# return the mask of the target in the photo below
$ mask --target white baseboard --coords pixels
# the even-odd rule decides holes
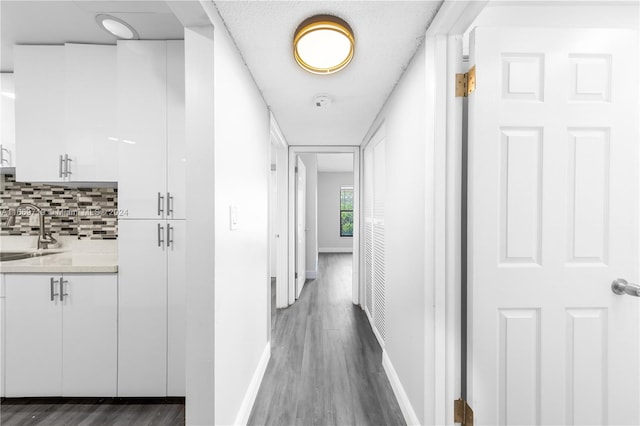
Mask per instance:
[[[364,311],[367,317],[370,324],[372,330],[376,338],[382,349],[385,347],[384,342],[375,325],[372,317],[366,306],[365,305]]]
[[[248,421],[258,392],[269,362],[271,353],[270,346],[270,342],[268,342],[260,359],[241,405],[235,421],[233,425],[246,425]]]
[[[306,279],[308,279],[312,280],[317,278],[317,271],[306,271]]]
[[[382,364],[391,385],[393,391],[399,404],[407,425],[421,425],[404,389],[390,360],[386,352],[383,349]]]
[[[320,253],[352,253],[354,248],[350,247],[328,247],[326,248],[319,248],[318,251]]]

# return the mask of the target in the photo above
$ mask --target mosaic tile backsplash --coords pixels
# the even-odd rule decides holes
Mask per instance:
[[[47,231],[54,235],[77,236],[78,239],[117,239],[117,188],[74,188],[38,183],[16,182],[14,176],[10,174],[0,175],[0,236],[15,235],[39,235],[39,225],[30,225],[30,215],[38,215],[31,210],[23,207],[17,210],[18,215],[14,226],[6,226],[7,216],[11,208],[16,210],[21,203],[31,203],[46,211],[45,224]]]

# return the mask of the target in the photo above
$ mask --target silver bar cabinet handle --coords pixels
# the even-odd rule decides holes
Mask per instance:
[[[59,177],[62,178],[63,176],[63,162],[64,160],[62,155],[60,155],[59,158]]]
[[[618,278],[611,283],[611,288],[614,293],[618,295],[622,295],[626,294],[631,296],[640,297],[640,286],[636,284],[628,283],[625,279]]]
[[[55,286],[58,282],[58,280],[55,280],[52,276],[50,279],[50,299],[52,302],[56,298],[54,297],[59,295],[59,293],[56,293],[55,290]]]
[[[61,276],[60,281],[60,301],[64,301],[64,297],[67,296],[68,296],[68,294],[65,289],[65,284],[68,284],[68,280],[64,280]]]
[[[171,247],[171,246],[173,243],[173,233],[174,229],[169,223],[167,226],[167,248]]]
[[[158,197],[157,212],[158,216],[162,216],[164,213],[164,195],[163,197],[159,191],[157,197]]]
[[[162,224],[157,224],[158,238],[158,247],[162,247],[165,241],[164,238],[164,227],[160,225]]]
[[[173,199],[174,197],[169,193],[171,192],[167,192],[167,216],[173,216]]]
[[[70,166],[69,162],[74,160],[70,159],[72,158],[69,158],[68,154],[65,154],[65,176],[67,177],[73,173],[70,170]]]

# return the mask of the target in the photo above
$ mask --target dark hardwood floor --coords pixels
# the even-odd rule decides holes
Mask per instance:
[[[172,426],[185,425],[184,399],[180,398],[162,399],[143,399],[139,398],[129,399],[100,398],[9,398],[2,401],[0,408],[0,425],[5,426],[32,425],[51,426],[142,426],[146,425],[163,426]]]
[[[300,298],[294,305],[286,309],[276,310],[273,305],[272,355],[249,420],[249,425],[305,426],[318,425],[405,425],[402,414],[381,364],[382,351],[371,329],[364,312],[351,303],[351,264],[352,258],[350,254],[321,254],[319,260],[319,277],[315,280],[307,281]]]

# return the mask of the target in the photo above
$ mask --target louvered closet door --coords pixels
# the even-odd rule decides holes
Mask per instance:
[[[365,222],[364,229],[365,285],[366,290],[365,307],[373,322],[374,330],[383,343],[385,336],[385,239],[384,214],[384,197],[386,189],[385,174],[385,148],[384,139],[377,137],[366,149],[364,155],[364,204]]]
[[[367,148],[364,153],[364,245],[365,283],[365,309],[371,317],[373,310],[373,252],[373,160],[373,149]]]

